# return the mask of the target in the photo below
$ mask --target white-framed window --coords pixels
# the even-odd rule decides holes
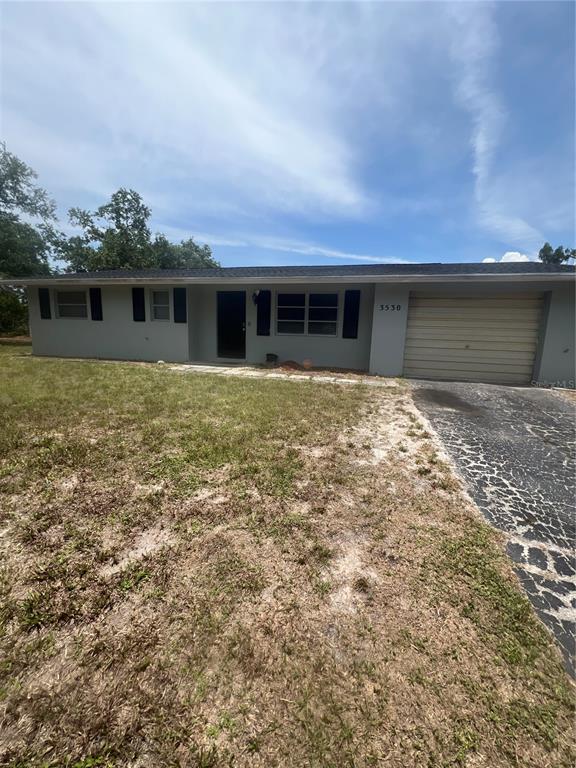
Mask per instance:
[[[169,290],[151,290],[151,315],[153,320],[159,320],[168,321],[170,318],[170,294]]]
[[[277,324],[276,329],[278,334],[304,334],[305,330],[306,304],[306,293],[279,293],[277,295]]]
[[[338,293],[311,293],[308,294],[308,335],[337,335],[338,323]]]
[[[330,336],[336,336],[338,331],[338,314],[339,296],[338,292],[278,292],[276,299],[276,333],[282,335],[300,334]]]
[[[87,294],[85,290],[58,290],[56,293],[56,306],[58,318],[88,318],[87,298]]]

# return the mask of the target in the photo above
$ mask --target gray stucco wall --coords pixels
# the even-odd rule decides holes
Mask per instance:
[[[367,371],[369,362],[374,288],[370,285],[341,284],[337,285],[313,284],[313,291],[339,292],[338,331],[336,336],[280,335],[276,333],[275,320],[276,294],[278,290],[282,292],[302,292],[309,288],[305,285],[252,285],[195,286],[189,289],[190,359],[199,361],[226,362],[217,356],[216,297],[219,290],[246,290],[246,362],[258,364],[265,362],[267,352],[277,354],[281,361],[291,360],[301,363],[306,359],[311,360],[314,366],[347,368]],[[361,296],[358,335],[357,339],[342,339],[342,324],[344,293],[345,289],[361,289]],[[252,299],[253,292],[269,288],[272,292],[272,314],[270,336],[257,336],[256,331],[257,308]]]
[[[280,360],[311,361],[314,366],[350,368],[387,376],[402,376],[405,339],[410,290],[437,295],[475,296],[535,292],[545,293],[548,298],[534,374],[534,381],[546,385],[575,386],[575,301],[573,284],[545,284],[534,282],[519,284],[422,284],[334,285],[326,284],[314,285],[315,291],[339,292],[338,332],[336,336],[278,335],[275,331],[275,303],[277,290],[299,292],[311,287],[304,285],[217,285],[188,287],[188,324],[174,324],[171,303],[169,321],[151,320],[150,295],[155,286],[146,287],[146,322],[133,322],[131,288],[127,286],[107,286],[102,288],[103,320],[56,318],[55,289],[51,289],[52,320],[40,319],[37,288],[29,289],[30,323],[34,354],[51,356],[146,360],[228,362],[217,356],[216,296],[218,290],[243,290],[246,294],[246,363],[264,363],[267,352],[277,354]],[[345,289],[361,289],[358,339],[342,339],[342,310]],[[256,307],[251,297],[255,291],[265,287],[273,291],[271,333],[268,337],[256,335]]]
[[[459,296],[506,295],[533,293],[548,294],[548,309],[543,318],[539,353],[536,359],[534,381],[542,384],[573,387],[575,378],[575,297],[573,284],[546,284],[535,282],[488,284],[477,283],[468,285],[455,283],[449,284],[438,283],[413,285],[405,284],[379,284],[375,288],[373,323],[370,358],[370,372],[387,376],[402,376],[405,339],[410,290],[433,295]],[[391,309],[392,305],[401,306],[400,310]]]
[[[172,317],[172,288],[165,286],[157,286],[163,290],[169,289],[171,297],[170,321],[151,321],[150,292],[153,288],[146,288],[146,322],[133,322],[131,288],[127,286],[102,287],[103,321],[91,321],[88,303],[88,318],[60,318],[56,317],[55,295],[56,289],[50,289],[52,318],[48,320],[41,319],[38,304],[38,291],[35,287],[28,290],[30,327],[34,354],[64,357],[84,357],[155,361],[160,359],[168,361],[186,361],[188,357],[188,324],[174,324]]]
[[[536,364],[535,379],[538,383],[548,385],[574,388],[576,377],[576,357],[575,353],[576,339],[575,293],[574,286],[564,284],[550,291],[548,299],[547,316],[543,330],[540,353]]]
[[[402,373],[410,287],[408,285],[380,284],[375,287],[370,358],[369,369],[371,373],[386,376],[400,376]]]

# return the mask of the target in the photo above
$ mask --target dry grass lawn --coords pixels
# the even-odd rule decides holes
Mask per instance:
[[[155,366],[32,359],[25,348],[0,347],[0,530],[0,765],[16,767],[157,767],[314,768],[557,767],[573,765],[571,691],[555,646],[519,591],[496,534],[483,524],[449,469],[403,384],[389,389],[181,374]]]

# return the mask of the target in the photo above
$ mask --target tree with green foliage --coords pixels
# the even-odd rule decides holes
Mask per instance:
[[[216,267],[220,266],[219,262],[213,259],[210,246],[206,244],[201,246],[196,243],[192,237],[191,237],[173,246],[177,262],[176,266],[189,268],[196,267]]]
[[[138,193],[132,190],[120,189],[112,195],[110,201],[92,212],[78,208],[70,208],[69,213],[70,223],[82,230],[82,234],[68,238],[62,237],[59,249],[61,259],[68,262],[70,271],[95,271],[111,269],[139,269],[151,266],[150,230],[146,224],[151,213]]]
[[[82,234],[67,238],[62,235],[58,248],[60,258],[68,263],[68,271],[91,271],[127,269],[195,267],[218,266],[212,257],[210,247],[197,245],[192,238],[179,244],[173,244],[161,233],[152,238],[148,223],[151,213],[140,195],[133,190],[121,188],[112,195],[110,201],[91,212],[76,207],[69,210],[69,219],[72,224],[82,230]]]
[[[0,211],[18,211],[33,217],[38,217],[46,221],[51,221],[55,219],[56,205],[45,190],[35,184],[37,173],[13,154],[8,151],[4,142],[0,142]]]
[[[48,259],[54,234],[53,223],[56,217],[56,205],[47,192],[36,184],[37,174],[16,156],[7,150],[5,143],[0,142],[0,278],[18,278],[50,274]],[[27,332],[27,310],[25,292],[20,288],[2,287],[0,291],[0,334],[18,334]],[[26,216],[27,221],[22,221],[21,216]]]
[[[7,150],[5,143],[0,143],[0,275],[7,277],[21,277],[50,274],[48,256],[50,252],[56,206],[45,190],[36,185],[37,174],[21,160]],[[21,221],[21,215],[27,217],[28,221]],[[29,219],[37,221],[32,224]]]
[[[0,335],[5,336],[14,336],[27,335],[28,331],[28,309],[23,291],[2,286],[0,289]]]
[[[192,237],[182,241],[179,244],[169,243],[163,235],[157,235],[153,244],[158,249],[155,261],[155,267],[170,269],[186,268],[209,267],[218,267],[219,263],[212,257],[211,249],[207,244],[201,245],[195,242]],[[162,248],[158,247],[158,242],[162,242]]]
[[[50,273],[48,258],[50,251],[50,235],[44,228],[20,221],[17,215],[0,211],[0,276],[5,277],[13,277],[17,278],[30,276],[45,275]]]
[[[547,241],[540,250],[538,255],[540,260],[544,263],[551,264],[561,264],[570,260],[571,259],[576,259],[576,249],[565,248],[562,246],[558,246],[555,250]]]
[[[76,207],[69,210],[69,221],[80,230],[80,234],[69,237],[55,229],[56,205],[47,192],[36,184],[37,173],[7,149],[0,141],[0,277],[23,277],[49,275],[51,270],[48,258],[52,255],[68,264],[68,271],[94,271],[118,269],[213,267],[218,266],[208,245],[198,245],[192,237],[177,244],[171,243],[163,234],[157,234],[152,238],[149,226],[151,211],[136,191],[122,188],[115,192],[109,201],[92,212]],[[0,333],[25,332],[26,319],[25,293],[22,289],[2,288],[0,299]]]

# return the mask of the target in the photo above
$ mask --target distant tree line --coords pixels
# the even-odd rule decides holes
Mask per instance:
[[[561,264],[570,260],[571,259],[576,259],[576,249],[572,248],[565,248],[561,245],[554,249],[547,241],[540,250],[539,253],[539,258],[542,262],[550,264]]]
[[[55,204],[46,191],[36,184],[37,173],[7,149],[5,143],[0,142],[0,278],[42,276],[58,272],[55,262],[64,262],[66,272],[153,268],[164,269],[218,266],[208,245],[199,245],[192,237],[174,244],[163,234],[152,235],[149,225],[151,210],[136,191],[122,188],[113,193],[109,201],[92,212],[75,207],[68,211],[69,222],[78,230],[78,234],[67,235],[59,229]],[[27,315],[24,292],[15,288],[0,287],[0,334],[14,334],[26,331]]]

